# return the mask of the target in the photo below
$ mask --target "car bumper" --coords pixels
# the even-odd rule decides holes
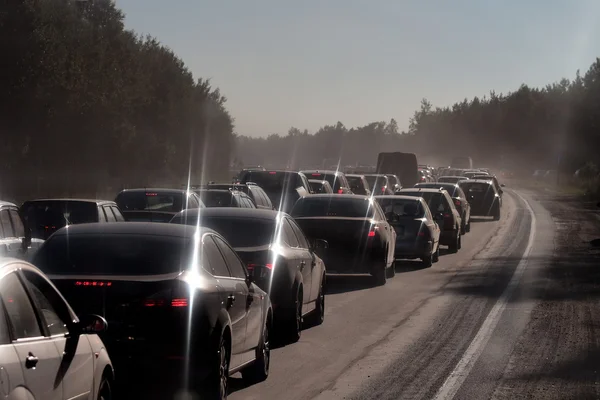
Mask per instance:
[[[430,254],[433,252],[433,241],[397,241],[395,248],[395,259],[408,259],[421,258]]]

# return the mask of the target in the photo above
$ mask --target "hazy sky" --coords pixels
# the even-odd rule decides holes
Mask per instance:
[[[126,26],[140,33],[153,35],[179,55],[196,77],[210,78],[228,99],[228,108],[235,119],[237,133],[254,136],[286,132],[292,126],[313,131],[324,125],[341,121],[348,127],[394,118],[404,130],[423,97],[440,106],[449,105],[466,97],[481,96],[492,90],[504,92],[516,89],[522,83],[540,87],[564,77],[572,78],[578,68],[584,73],[600,52],[600,0],[363,0],[212,0],[116,0],[117,6],[126,13]]]

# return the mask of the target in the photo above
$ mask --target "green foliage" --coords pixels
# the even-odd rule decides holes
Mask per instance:
[[[124,28],[123,13],[109,0],[78,1],[70,0],[22,0],[5,2],[0,7],[0,71],[0,129],[4,143],[0,150],[0,173],[4,179],[2,193],[31,191],[32,187],[10,188],[10,177],[20,176],[12,185],[28,186],[25,177],[39,174],[48,184],[49,190],[54,186],[60,186],[68,177],[85,176],[98,187],[114,182],[121,182],[125,185],[144,185],[164,181],[176,186],[187,181],[189,169],[194,180],[203,173],[213,177],[222,170],[226,179],[233,142],[233,121],[225,107],[226,98],[206,80],[195,80],[182,61],[169,49],[152,37],[140,37]],[[63,185],[61,190],[68,192],[70,188]]]

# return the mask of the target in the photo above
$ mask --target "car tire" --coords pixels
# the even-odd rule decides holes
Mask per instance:
[[[395,260],[390,267],[386,269],[387,278],[389,279],[395,277],[396,273],[395,268]]]
[[[457,252],[459,248],[460,234],[461,233],[457,232],[456,239],[448,246],[449,250],[451,253],[455,253]]]
[[[466,225],[465,230],[466,232],[470,232],[471,228],[471,222],[469,218],[469,222]]]
[[[250,385],[264,381],[268,378],[270,365],[270,344],[271,322],[270,317],[264,324],[261,342],[256,350],[256,359],[254,363],[241,371],[243,380]]]
[[[496,221],[500,220],[500,207],[498,206],[495,210],[493,216],[493,220]]]
[[[325,317],[325,286],[326,278],[324,273],[321,279],[319,291],[314,312],[307,318],[308,325],[312,327],[313,326],[321,325],[324,321]]]
[[[460,235],[459,234],[458,239],[457,249],[461,249],[462,247],[462,236]]]
[[[300,340],[303,321],[302,318],[302,314],[303,296],[302,287],[300,286],[295,293],[296,298],[292,306],[289,311],[290,314],[287,319],[286,324],[285,334],[285,338],[288,343],[294,343]]]
[[[435,263],[439,261],[440,252],[439,243],[436,250],[433,254],[432,259],[432,261]]]
[[[112,387],[110,381],[110,380],[105,377],[103,377],[100,384],[98,394],[98,400],[111,400],[113,399],[112,392]]]
[[[204,398],[219,400],[223,400],[227,399],[229,371],[229,347],[227,339],[225,337],[221,336],[216,354],[215,361],[208,377],[205,382],[203,390],[204,394]]]
[[[433,262],[433,258],[432,254],[430,254],[422,258],[422,265],[424,268],[428,268],[432,266]]]
[[[382,267],[377,268],[377,269],[373,274],[376,286],[382,286],[386,284],[387,278],[387,270],[385,262]]]

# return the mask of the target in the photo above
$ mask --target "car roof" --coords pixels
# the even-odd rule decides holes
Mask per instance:
[[[369,200],[370,196],[359,195],[353,194],[343,194],[325,193],[321,193],[319,194],[311,194],[307,196],[302,197],[302,199],[326,199],[330,198],[335,199],[356,199]]]
[[[111,234],[134,235],[144,235],[167,236],[187,238],[192,237],[196,232],[188,226],[177,224],[149,222],[117,222],[115,223],[90,223],[69,225],[56,231],[52,236],[58,236],[86,234]],[[201,228],[200,233],[215,232],[210,229],[206,228]]]
[[[353,173],[355,174],[346,174],[346,177],[363,177],[366,175],[364,174],[357,174]]]
[[[175,217],[186,217],[197,218],[199,213],[205,217],[231,217],[253,219],[274,220],[279,216],[285,216],[288,214],[274,210],[256,209],[250,208],[228,207],[206,207],[208,208],[196,209],[190,209],[184,210],[176,214]]]
[[[420,197],[411,196],[403,195],[379,195],[375,196],[372,196],[376,199],[399,199],[406,200],[421,201],[425,201]]]
[[[90,199],[70,198],[45,198],[41,199],[28,200],[23,203],[43,202],[67,202],[94,203],[98,205],[106,204],[108,203],[116,205],[115,201],[109,200]]]
[[[13,203],[5,201],[1,201],[0,199],[0,207],[6,206],[10,206],[17,207],[17,205]]]
[[[172,192],[184,194],[188,193],[192,193],[192,190],[188,191],[184,189],[168,188],[132,188],[130,189],[124,189],[119,193],[132,192],[169,192],[174,193]]]
[[[427,188],[422,188],[415,187],[411,188],[406,188],[400,189],[399,193],[408,192],[413,192],[432,193],[439,193],[443,191],[443,189]]]

